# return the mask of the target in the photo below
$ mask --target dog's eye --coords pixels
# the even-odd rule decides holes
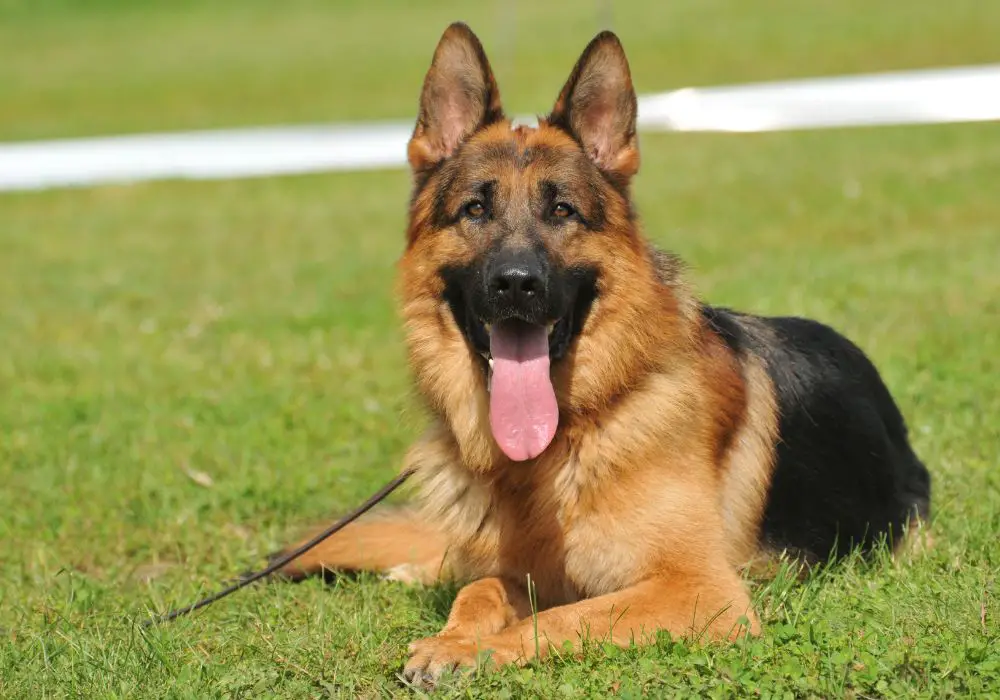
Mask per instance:
[[[567,218],[573,215],[575,211],[570,205],[564,202],[560,202],[555,204],[552,211],[552,215],[557,218]]]
[[[473,200],[465,205],[463,209],[463,213],[467,218],[476,219],[480,219],[485,213],[485,208],[481,201]]]

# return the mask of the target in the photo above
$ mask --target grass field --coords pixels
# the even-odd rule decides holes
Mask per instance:
[[[188,602],[314,525],[360,501],[391,475],[424,420],[409,388],[391,290],[400,248],[409,178],[403,171],[212,183],[162,183],[0,196],[0,697],[375,697],[410,693],[397,680],[408,642],[441,626],[453,590],[412,588],[374,580],[261,585],[171,626],[145,631],[137,625],[153,611]],[[753,587],[767,630],[762,638],[727,647],[698,647],[662,640],[653,648],[619,650],[594,643],[582,660],[562,660],[460,681],[441,690],[442,697],[553,697],[671,695],[794,697],[936,697],[1000,695],[1000,128],[996,124],[742,136],[646,135],[637,195],[648,234],[689,261],[692,279],[708,300],[758,312],[812,315],[846,332],[875,359],[910,423],[916,448],[933,473],[936,547],[913,563],[847,561],[797,584],[782,577]],[[432,47],[448,21],[465,17],[485,39],[511,112],[544,111],[598,23],[599,3],[519,3],[437,4],[338,2],[0,2],[0,140],[101,133],[411,115]],[[901,2],[676,0],[612,6],[641,93],[687,85],[1000,60],[1000,4],[971,0]]]

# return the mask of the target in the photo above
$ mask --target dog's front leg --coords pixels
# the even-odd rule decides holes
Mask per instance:
[[[466,641],[489,638],[521,620],[530,613],[530,606],[522,586],[516,586],[496,576],[478,580],[462,588],[454,601],[446,624],[437,635],[413,642],[409,648],[411,655],[404,672],[408,680],[427,683],[455,665],[449,661],[448,649],[463,647]]]
[[[649,643],[658,630],[666,630],[676,637],[696,637],[703,634],[710,639],[734,639],[748,630],[740,624],[740,616],[746,616],[753,634],[759,633],[759,624],[752,610],[745,586],[734,571],[726,569],[710,574],[703,571],[691,574],[672,573],[654,577],[624,590],[526,616],[495,633],[481,637],[446,635],[425,639],[411,647],[414,652],[405,669],[405,677],[412,682],[432,682],[444,671],[464,666],[476,666],[483,652],[489,652],[490,660],[496,664],[521,663],[536,656],[546,656],[551,646],[559,651],[567,641],[577,651],[585,638],[609,641],[621,646]]]

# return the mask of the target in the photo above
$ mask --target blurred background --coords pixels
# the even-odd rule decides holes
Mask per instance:
[[[670,3],[607,1],[534,3],[523,0],[428,3],[296,0],[285,1],[131,2],[124,0],[3,0],[0,38],[3,54],[0,136],[3,140],[282,123],[409,118],[435,42],[446,25],[459,18],[468,21],[486,45],[510,112],[531,113],[546,110],[584,44],[599,30],[609,25],[623,37],[640,92],[659,92],[670,88],[997,61],[997,10],[978,0],[896,2],[760,0],[747,4],[725,0],[679,0]]]
[[[376,171],[204,182],[166,181],[0,194],[0,548],[0,626],[14,636],[0,656],[0,689],[35,698],[54,669],[86,695],[101,691],[101,666],[118,668],[122,691],[177,681],[179,670],[136,662],[120,615],[180,602],[366,496],[397,469],[405,447],[423,426],[423,412],[411,393],[394,305],[394,266],[402,247],[409,177],[402,168]],[[1000,62],[1000,3],[981,0],[716,0],[532,2],[257,1],[0,0],[0,142],[266,125],[410,120],[436,42],[450,21],[466,20],[486,45],[509,114],[545,114],[587,41],[608,25],[622,38],[640,94],[699,86]],[[759,313],[811,315],[844,331],[873,357],[911,424],[917,449],[931,468],[944,547],[935,566],[962,559],[949,589],[913,598],[915,635],[936,643],[919,621],[933,618],[961,632],[983,580],[997,563],[1000,372],[1000,127],[996,122],[750,134],[644,133],[636,196],[648,236],[687,259],[694,284],[708,300]],[[256,682],[277,652],[230,639],[226,620],[267,627],[280,653],[316,677],[360,677],[359,694],[393,686],[392,668],[410,637],[439,623],[418,595],[361,583],[362,596],[307,587],[263,587],[202,618],[203,654],[169,631],[154,644],[212,688]],[[825,604],[849,607],[871,590],[849,582]],[[891,638],[901,623],[883,620]]]

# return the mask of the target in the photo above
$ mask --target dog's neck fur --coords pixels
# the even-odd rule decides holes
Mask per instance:
[[[574,441],[587,431],[576,429],[607,419],[615,404],[625,396],[652,386],[662,393],[672,377],[681,376],[695,357],[699,327],[696,300],[682,279],[680,260],[651,246],[634,230],[635,257],[621,270],[610,272],[628,281],[610,280],[607,293],[599,289],[591,317],[568,356],[553,367],[553,377],[560,403],[560,427],[553,445],[532,464],[512,464],[493,442],[489,426],[489,397],[480,361],[455,326],[449,310],[439,301],[411,299],[404,305],[411,359],[422,380],[418,385],[434,416],[435,426],[429,433],[457,468],[491,479],[502,473],[536,471],[554,459],[564,461],[580,447]],[[414,331],[428,327],[426,314],[434,315],[434,328],[444,326],[444,344]],[[614,284],[628,284],[628,296],[614,294]],[[623,442],[638,448],[634,434]],[[615,325],[609,328],[604,318],[614,319]]]
[[[645,471],[666,448],[680,456],[679,461],[713,461],[714,455],[701,453],[706,440],[699,438],[712,428],[703,417],[714,414],[705,403],[718,400],[700,384],[698,363],[705,361],[696,301],[681,281],[679,260],[652,248],[638,238],[643,247],[643,273],[633,277],[628,297],[646,301],[630,311],[643,324],[618,337],[601,336],[600,345],[621,353],[635,353],[644,370],[621,369],[639,378],[618,393],[605,395],[598,405],[573,406],[572,389],[563,377],[557,381],[561,407],[560,427],[551,445],[536,460],[514,464],[496,447],[489,429],[488,400],[481,368],[467,349],[469,357],[463,385],[434,410],[434,423],[408,454],[407,467],[415,467],[421,505],[429,520],[439,524],[456,545],[448,563],[457,577],[489,575],[496,564],[490,557],[512,526],[570,532],[576,522],[587,528],[592,505],[630,482],[632,473]],[[558,567],[533,569],[552,573],[553,580],[539,583],[553,602],[565,602],[622,585],[612,570],[610,579],[583,583]],[[668,464],[663,466],[664,489],[678,476]],[[610,357],[590,358],[605,371]],[[586,372],[592,368],[580,359],[573,370]],[[598,333],[601,325],[597,324],[589,332]]]

